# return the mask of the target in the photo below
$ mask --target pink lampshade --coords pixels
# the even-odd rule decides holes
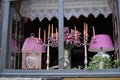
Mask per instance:
[[[111,39],[109,35],[103,34],[98,34],[100,35],[96,35],[95,38],[95,40],[92,36],[90,43],[88,50],[88,51],[93,52],[100,52],[102,47],[103,52],[104,50],[105,52],[114,50],[114,47]]]
[[[30,37],[25,39],[24,43],[22,47],[22,52],[31,53],[32,52],[33,54],[33,52],[37,53],[41,53],[45,52],[45,48],[44,44],[42,40],[40,40],[40,43],[38,39],[38,38],[32,36]]]

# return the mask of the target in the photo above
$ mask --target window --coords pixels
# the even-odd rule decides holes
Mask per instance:
[[[50,59],[50,61],[58,61],[56,62],[50,63],[50,67],[51,66],[58,64],[59,65],[59,69],[46,69],[46,65],[41,68],[44,68],[39,70],[37,69],[21,69],[22,67],[21,60],[22,62],[21,57],[23,57],[21,54],[21,52],[16,52],[19,54],[13,54],[12,56],[12,49],[10,49],[12,40],[11,39],[12,37],[15,41],[17,36],[18,40],[15,44],[18,43],[18,49],[22,47],[25,40],[25,36],[29,35],[25,33],[28,33],[23,31],[25,31],[25,27],[27,24],[23,27],[21,19],[22,17],[17,10],[15,3],[17,2],[13,2],[5,1],[4,4],[4,8],[2,33],[2,40],[1,49],[2,47],[1,54],[1,65],[0,65],[2,70],[1,72],[1,76],[19,76],[44,77],[110,77],[115,77],[119,76],[119,69],[113,69],[95,70],[90,70],[92,71],[81,69],[82,70],[74,69],[64,69],[64,56],[63,54],[64,50],[64,46],[63,41],[64,43],[63,36],[64,31],[63,33],[64,28],[60,26],[63,26],[63,24],[66,26],[70,26],[73,30],[75,25],[77,29],[82,32],[83,31],[83,27],[82,29],[79,29],[80,21],[82,24],[81,26],[83,26],[85,20],[89,25],[89,26],[96,25],[101,27],[97,28],[96,29],[96,33],[106,33],[110,34],[112,38],[116,38],[115,41],[112,41],[116,44],[115,48],[119,42],[117,44],[117,40],[119,40],[119,30],[117,33],[115,29],[113,33],[112,29],[114,29],[114,27],[112,27],[112,16],[115,16],[112,14],[110,15],[106,18],[105,18],[101,15],[98,16],[98,19],[93,16],[94,15],[89,15],[89,17],[88,18],[82,17],[80,15],[79,19],[72,17],[70,20],[68,20],[64,18],[64,21],[63,20],[63,0],[59,0],[59,18],[57,22],[56,18],[51,19],[51,23],[53,23],[59,26],[58,29],[60,34],[59,35],[59,45],[58,49],[50,47],[50,50],[56,51],[58,58],[57,58],[53,56]],[[100,22],[99,20],[106,20],[102,22],[105,23],[105,24],[110,27],[104,28],[104,32],[100,32],[98,31],[102,31],[101,26],[104,26],[101,23],[95,24],[91,21],[95,19],[96,20],[98,21],[95,22]],[[75,62],[79,61],[76,55],[72,55],[71,59],[72,67],[73,68],[77,66],[75,65],[79,66],[76,62],[76,65],[73,61],[75,61]],[[84,50],[83,46],[78,48],[75,47],[71,52],[73,53],[75,52],[76,54],[79,49],[82,53],[85,53],[81,51]],[[91,32],[89,27],[89,29],[89,36],[92,36],[92,29]],[[115,54],[120,54],[119,53],[119,47],[118,49],[116,48],[117,50]],[[42,21],[46,23],[43,24],[49,23],[49,22],[44,20],[46,20],[46,18]],[[35,26],[37,22],[38,21],[40,21],[37,19],[32,22],[36,21],[35,22]],[[35,31],[38,35],[37,30],[39,30],[39,27]],[[84,67],[84,64],[82,60],[82,67]],[[46,58],[48,57],[46,55],[42,55]],[[78,55],[83,57],[85,56],[83,55]],[[6,13],[10,13],[10,19],[9,17],[9,14]],[[51,55],[55,55],[52,53],[51,51]],[[45,36],[41,35],[42,38]],[[80,19],[84,19],[83,20],[83,21],[81,20],[81,22]],[[10,8],[10,12],[9,11],[9,6]],[[118,20],[115,17],[116,21]],[[30,22],[32,21],[27,21]],[[90,21],[91,23],[88,22]],[[41,33],[44,34],[43,32]],[[112,34],[115,33],[114,35]],[[14,15],[13,13],[14,11]],[[37,24],[39,25],[39,23]],[[41,30],[43,31],[45,30]],[[15,33],[15,37],[14,35]],[[93,53],[89,53],[91,54]],[[91,56],[93,55],[89,55]],[[116,55],[118,56],[120,55]],[[74,60],[76,59],[76,61]],[[116,13],[115,14],[116,16]],[[64,22],[65,21],[65,24]],[[6,22],[8,23],[5,23]],[[47,30],[47,27],[46,28]],[[48,29],[49,31],[49,28]],[[54,30],[55,32],[55,29]],[[7,32],[4,32],[5,31]],[[117,36],[114,36],[115,35]],[[16,70],[13,70],[14,69]],[[107,74],[104,74],[105,73]]]

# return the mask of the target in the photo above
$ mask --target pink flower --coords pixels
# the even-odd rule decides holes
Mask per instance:
[[[77,36],[77,39],[75,39],[75,31],[74,30],[71,30],[71,32],[69,31],[70,30],[69,27],[64,27],[64,45],[66,49],[70,49],[73,48],[74,46],[77,46],[81,44],[80,38],[81,38],[81,33],[79,31],[76,31],[76,36]],[[55,40],[55,38],[53,38],[51,39],[51,43],[53,44],[53,48],[54,46],[56,47],[56,46],[58,46],[58,41]],[[56,37],[54,36],[54,37]]]

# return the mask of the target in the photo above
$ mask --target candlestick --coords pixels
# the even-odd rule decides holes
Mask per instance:
[[[93,25],[92,29],[93,27],[93,39],[95,39],[95,29]]]
[[[50,49],[49,45],[49,41],[48,39],[47,50],[47,58],[46,62],[47,66],[47,71],[49,68],[49,63],[50,65],[49,56],[49,47]]]
[[[40,41],[41,29],[41,28],[39,28],[39,39]]]
[[[44,30],[44,43],[46,43],[46,30]]]
[[[77,38],[77,34],[76,25],[75,28],[75,41]]]
[[[86,23],[84,23],[84,27],[83,34],[83,43],[85,43],[85,39],[86,33]]]
[[[48,37],[50,37],[50,23],[48,26]]]
[[[86,36],[88,36],[88,24],[86,24]]]
[[[83,32],[85,37],[86,35],[86,30],[87,32],[86,27],[86,23],[84,23],[84,31]]]
[[[58,32],[56,27],[56,40],[58,40]]]
[[[85,54],[84,53],[85,60],[84,58],[85,69],[87,69],[87,62],[88,64],[87,55],[87,42],[84,46]]]

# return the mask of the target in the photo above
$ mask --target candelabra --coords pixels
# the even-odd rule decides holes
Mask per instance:
[[[49,43],[50,45],[50,40],[48,38],[47,50],[47,58],[46,62],[47,66],[47,71],[49,68],[49,63],[50,65],[49,56],[49,45],[50,47]]]
[[[46,64],[47,66],[46,68],[48,71],[50,62],[49,57],[50,57],[49,54],[50,50],[50,46],[53,47],[58,47],[58,38],[57,40],[55,36],[53,37],[50,36],[49,38],[48,36],[47,43],[44,42],[44,46],[48,47],[47,48],[47,57]],[[85,41],[83,43],[79,42],[79,39],[76,39],[74,42],[74,46],[80,47],[78,46],[84,46],[84,47],[85,56],[84,54],[85,57],[84,61],[85,67],[86,70],[88,62],[87,57],[87,50],[88,40],[88,36],[85,35],[83,39]]]
[[[84,50],[85,54],[84,56],[85,56],[84,62],[85,68],[86,70],[88,62],[87,57],[87,52],[88,38],[88,31],[87,24],[84,30],[84,34],[83,38],[84,42],[82,44],[80,40],[81,38],[81,33],[80,32],[76,30],[76,27],[75,28],[75,30],[71,30],[71,34],[69,31],[69,28],[67,27],[64,28],[64,45],[65,49],[69,50],[67,49],[71,50],[75,45],[77,47],[84,46],[84,48],[85,52]],[[49,69],[49,62],[50,64],[49,57],[49,49],[50,45],[52,47],[58,47],[58,37],[56,33],[55,34],[51,34],[53,35],[48,37],[47,45],[45,42],[45,46],[47,47],[47,58],[46,62],[47,66],[47,69]]]
[[[88,40],[88,36],[85,36],[84,34],[84,39],[82,40],[84,40],[83,44],[84,48],[84,53],[85,51],[84,58],[85,56],[84,60],[85,70],[87,67],[87,62],[88,64],[87,55],[87,48],[88,42],[87,44]]]
[[[47,43],[48,44],[44,43],[47,47],[47,61],[46,59],[47,71],[49,69],[49,65],[50,63],[49,58],[49,54],[50,42],[50,37],[48,37]]]
[[[50,53],[50,46],[53,47],[53,46],[56,47],[58,46],[54,45],[58,43],[58,41],[56,41],[55,37],[48,36],[47,43],[44,42],[44,46],[48,47],[47,48],[47,56],[46,65],[47,65],[46,69],[48,70],[49,68],[50,62],[49,58],[50,60],[49,56],[50,58],[49,54],[50,55],[49,51]]]

